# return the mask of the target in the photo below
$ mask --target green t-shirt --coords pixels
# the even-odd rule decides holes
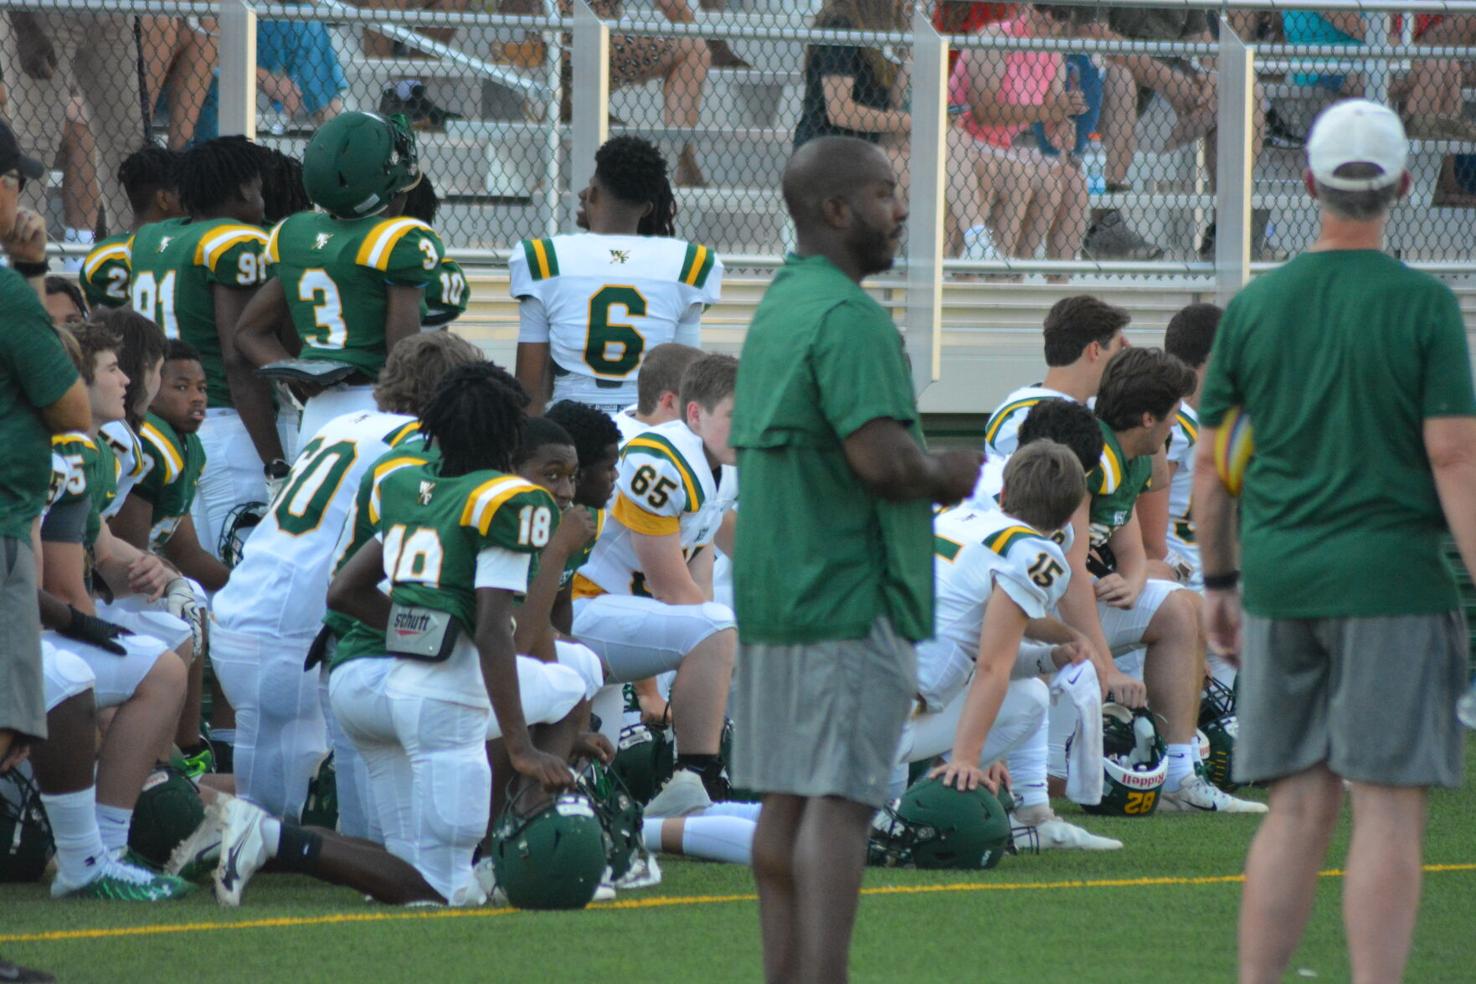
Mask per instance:
[[[1137,498],[1149,487],[1152,473],[1152,455],[1127,458],[1114,432],[1105,422],[1097,420],[1104,439],[1103,453],[1097,465],[1087,476],[1087,485],[1091,494],[1090,517],[1092,546],[1100,546],[1131,519]]]
[[[89,306],[93,308],[103,307],[110,308],[121,307],[129,303],[130,266],[128,244],[132,236],[127,232],[98,241],[84,259],[79,275],[79,283]]]
[[[161,549],[186,515],[190,513],[200,478],[206,465],[205,451],[199,438],[194,432],[181,436],[170,424],[151,412],[140,426],[139,435],[145,458],[145,473],[133,491],[153,506],[153,524],[149,540],[154,549]]]
[[[352,220],[341,220],[320,212],[301,212],[285,219],[272,230],[266,253],[271,275],[281,280],[292,320],[303,342],[301,357],[353,364],[371,379],[377,376],[386,359],[385,321],[389,286],[406,286],[424,289],[435,283],[439,289],[444,247],[431,227],[414,218],[373,216]],[[424,294],[421,300],[422,323],[426,314]]]
[[[34,289],[12,269],[0,269],[0,310],[5,311],[5,327],[0,332],[0,442],[7,450],[7,463],[0,471],[0,537],[29,540],[31,523],[41,513],[47,501],[51,480],[51,434],[41,417],[39,409],[50,406],[62,398],[79,377]]]
[[[895,418],[923,445],[915,398],[898,331],[882,307],[825,258],[790,256],[765,293],[744,342],[730,442],[739,452],[741,516],[734,560],[735,597],[740,635],[745,642],[784,644],[865,637],[877,616],[888,616],[899,634],[917,641],[933,634],[932,509],[928,501],[887,502],[867,491],[847,464],[842,441],[872,419]]]
[[[214,409],[234,406],[229,388],[215,316],[215,286],[252,290],[264,281],[265,266],[262,256],[267,234],[258,227],[227,218],[196,220],[178,218],[145,225],[135,233],[129,244],[130,290],[133,308],[156,321],[168,338],[181,338],[199,351],[207,382],[207,404]]]
[[[1443,612],[1459,604],[1453,578],[1440,550],[1445,524],[1423,442],[1423,422],[1431,417],[1476,415],[1470,358],[1459,304],[1448,287],[1378,251],[1332,251],[1305,254],[1252,282],[1230,303],[1217,333],[1199,409],[1202,424],[1217,428],[1232,407],[1242,406],[1254,428],[1254,446],[1241,497],[1243,594],[1246,611],[1267,618],[1355,617]]]

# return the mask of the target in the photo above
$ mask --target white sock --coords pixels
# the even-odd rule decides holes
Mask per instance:
[[[109,854],[115,854],[126,848],[133,810],[99,804],[95,808],[96,823],[101,837],[102,843]]]
[[[752,820],[731,816],[689,816],[682,819],[681,853],[685,856],[715,861],[746,865],[751,864],[753,833],[756,825]],[[659,852],[662,848],[662,819],[648,819],[643,822],[643,840],[648,851]]]
[[[1006,762],[1012,781],[1012,789],[1019,801],[1019,809],[1025,809],[1050,804],[1047,784],[1048,726],[1043,720],[1037,730],[1020,746],[1007,755]]]
[[[89,883],[102,873],[108,852],[104,845],[98,828],[95,799],[95,786],[80,791],[55,795],[42,793],[40,798],[45,808],[57,850],[56,855],[60,876],[67,884],[80,886]]]
[[[1182,744],[1168,744],[1167,749],[1167,775],[1164,787],[1165,792],[1176,792],[1183,781],[1193,775],[1198,758],[1196,742]]]
[[[280,847],[281,821],[270,817],[262,821],[261,829],[264,841],[271,856],[276,858]]]
[[[704,817],[735,817],[757,822],[762,807],[760,803],[754,803],[735,801],[723,801],[715,803],[703,810],[699,811],[697,815]]]
[[[234,746],[236,738],[236,731],[233,727],[232,729],[210,729],[208,733],[209,740],[213,743],[219,743]]]

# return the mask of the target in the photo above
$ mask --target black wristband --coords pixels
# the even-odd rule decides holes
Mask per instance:
[[[47,275],[50,269],[49,259],[44,259],[40,261],[31,262],[12,260],[10,265],[13,270],[26,279]]]
[[[1227,572],[1218,574],[1206,574],[1202,577],[1204,588],[1210,591],[1229,590],[1233,589],[1238,585],[1240,578],[1240,571],[1232,570]]]

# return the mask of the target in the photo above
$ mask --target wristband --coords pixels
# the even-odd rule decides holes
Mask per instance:
[[[11,260],[11,268],[23,278],[28,279],[46,275],[50,269],[50,263],[48,259],[34,262]]]
[[[1232,570],[1227,572],[1218,574],[1206,574],[1202,577],[1204,588],[1208,591],[1232,590],[1238,585],[1240,578],[1240,571]]]

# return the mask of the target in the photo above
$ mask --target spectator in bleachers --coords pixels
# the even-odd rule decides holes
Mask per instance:
[[[68,119],[85,119],[97,144],[95,166],[101,179],[102,202],[113,226],[129,213],[127,199],[115,177],[117,167],[143,137],[144,127],[140,105],[136,50],[130,17],[106,14],[11,12],[0,50],[0,63],[19,68],[6,76],[10,87],[7,115],[19,141],[45,163],[55,162],[68,132]],[[46,215],[46,181],[32,181],[23,194],[23,205],[34,211]],[[73,226],[68,240],[90,242],[92,229]],[[81,98],[85,115],[73,111],[73,96]]]
[[[986,202],[999,202],[993,216],[998,248],[1005,255],[1032,258],[1043,242],[1050,259],[1075,259],[1086,228],[1087,187],[1079,160],[1074,154],[1077,141],[1077,121],[1089,108],[1077,75],[1071,74],[1061,53],[1044,51],[969,49],[962,54],[953,72],[957,91],[969,108],[962,125],[976,139],[988,190],[983,195]],[[1037,4],[1022,7],[1014,19],[984,28],[984,33],[1016,38],[1067,36],[1073,29],[1070,7]],[[1051,158],[1042,153],[1030,128],[1041,123],[1046,141],[1054,147],[1070,148],[1073,152]]]
[[[1460,62],[1415,58],[1409,73],[1401,79],[1390,79],[1390,98],[1403,100],[1403,123],[1410,139],[1476,141],[1476,125],[1462,118],[1463,71]],[[1369,16],[1386,17],[1385,13],[1298,10],[1282,12],[1287,43],[1362,46],[1366,40]],[[1467,45],[1476,41],[1476,21],[1463,17],[1436,19],[1420,17],[1415,21],[1414,36],[1417,43],[1427,45]],[[1339,72],[1304,72],[1293,73],[1292,80],[1296,85],[1325,88],[1340,96],[1359,96],[1365,91],[1366,79],[1359,73]],[[1390,27],[1391,43],[1400,43],[1397,19]]]
[[[214,25],[213,17],[203,22],[196,18],[176,17],[143,17],[138,19],[140,28],[139,40],[150,113],[168,107],[168,148],[174,150],[182,149],[196,138],[196,129],[207,94],[214,84],[212,80],[218,58],[216,41],[210,32]]]
[[[609,84],[611,91],[660,79],[663,93],[663,124],[672,129],[689,129],[698,126],[704,85],[715,56],[704,39],[686,35],[668,38],[612,33],[609,37]],[[678,152],[672,182],[679,186],[695,187],[706,184],[691,141],[685,141]],[[543,42],[530,39],[519,44],[502,44],[498,58],[528,67],[543,64]],[[677,23],[691,23],[696,17],[686,0],[653,0],[655,6],[665,18]],[[560,117],[566,121],[571,118],[572,64],[567,37],[561,66],[563,99]],[[544,0],[501,0],[497,7],[498,13],[542,15]],[[590,0],[590,6],[602,20],[617,20],[623,15],[623,0]],[[726,66],[737,64],[737,58],[724,45],[718,49]],[[559,0],[559,12],[566,17],[573,11],[570,0]]]
[[[255,72],[259,91],[289,120],[314,127],[344,111],[342,94],[347,88],[347,81],[326,25],[315,21],[261,21],[258,25]],[[192,143],[201,143],[219,135],[219,105],[218,82],[211,81]],[[403,111],[405,106],[381,107],[390,113]],[[286,127],[275,127],[274,132],[282,132]]]

